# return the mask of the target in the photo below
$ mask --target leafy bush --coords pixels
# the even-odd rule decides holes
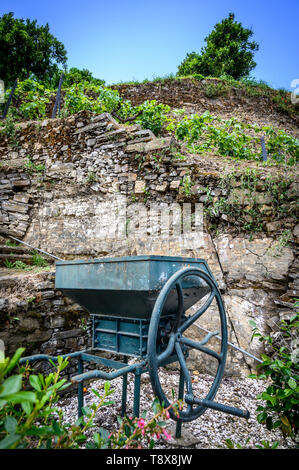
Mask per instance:
[[[196,114],[191,116],[190,118],[184,117],[177,125],[175,132],[176,138],[179,140],[186,140],[190,144],[194,142],[199,139],[202,135],[203,131],[207,129],[206,125],[214,119],[212,115],[207,111],[200,116]]]
[[[281,428],[282,432],[293,437],[298,433],[299,425],[299,386],[298,382],[299,376],[298,337],[299,315],[298,311],[289,321],[283,320],[280,324],[281,340],[274,340],[272,335],[264,335],[257,329],[256,324],[252,321],[253,331],[252,338],[257,338],[266,345],[270,350],[271,355],[262,354],[263,363],[256,367],[264,369],[259,375],[253,374],[249,377],[266,380],[270,380],[270,384],[263,393],[256,397],[265,403],[258,407],[259,414],[257,416],[258,421],[266,425],[267,429]]]
[[[48,263],[46,259],[42,256],[37,253],[33,253],[32,257],[32,261],[33,265],[40,267],[44,267],[48,266]]]
[[[13,100],[15,106],[9,109],[15,117],[19,118],[36,120],[34,119],[42,119],[46,117],[46,111],[52,97],[56,92],[52,89],[46,88],[46,86],[37,80],[31,79],[26,79],[26,80],[19,82],[14,94]]]
[[[7,138],[8,146],[12,148],[16,148],[19,146],[19,142],[17,137],[17,133],[15,123],[11,115],[8,115],[5,121],[1,127],[0,128],[0,136],[2,135],[1,134]]]
[[[141,115],[135,121],[140,124],[143,129],[150,129],[157,136],[161,130],[163,125],[167,120],[167,115],[170,111],[170,107],[166,105],[162,104],[157,104],[156,100],[146,101],[136,109],[142,111]]]
[[[82,110],[86,110],[97,113],[110,112],[117,106],[120,100],[118,92],[101,86],[97,86],[86,82],[81,82],[70,87],[65,90],[64,103],[64,109],[67,114],[74,114]]]
[[[195,114],[190,117],[185,117],[178,123],[173,122],[166,128],[170,131],[175,132],[176,139],[186,141],[191,151],[198,153],[215,150],[221,155],[242,159],[255,160],[261,160],[262,154],[260,139],[256,134],[266,135],[266,149],[269,157],[279,163],[286,163],[289,165],[293,165],[297,163],[299,159],[299,140],[293,137],[288,135],[282,130],[275,130],[270,126],[266,126],[260,127],[242,123],[233,118],[226,120],[212,115],[207,111],[200,116]]]
[[[288,135],[282,130],[275,131],[272,127],[266,126],[262,129],[264,129],[268,137],[266,141],[266,147],[267,153],[279,163],[284,162],[287,156],[289,156],[288,165],[295,164],[299,161],[299,140],[293,137]]]
[[[92,439],[88,437],[91,428],[95,426],[94,419],[101,407],[115,403],[108,398],[113,392],[109,382],[105,382],[103,395],[99,394],[98,390],[91,389],[98,401],[98,402],[82,408],[83,415],[73,424],[66,423],[64,418],[62,409],[57,406],[59,392],[69,387],[70,383],[64,378],[60,379],[60,374],[68,366],[68,360],[61,357],[57,357],[57,365],[50,361],[56,370],[45,377],[41,374],[32,374],[29,365],[19,366],[19,361],[25,349],[20,347],[11,359],[2,357],[0,363],[0,449],[38,448],[43,449],[92,448],[139,448],[146,444],[152,449],[155,444],[155,440],[160,438],[163,433],[167,439],[171,438],[165,430],[166,420],[170,417],[169,412],[170,407],[176,414],[181,406],[180,401],[164,409],[156,398],[153,404],[154,416],[146,423],[146,413],[140,418],[134,418],[130,417],[118,418],[119,429],[113,433],[101,428],[94,433]]]

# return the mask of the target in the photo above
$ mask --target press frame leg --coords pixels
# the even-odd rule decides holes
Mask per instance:
[[[140,395],[141,375],[141,371],[137,369],[135,373],[134,389],[134,393],[133,412],[133,417],[139,417],[140,407]]]
[[[84,383],[83,381],[79,383],[78,382],[78,387],[77,391],[78,395],[78,420],[83,414],[82,409],[84,406],[84,400],[83,391]],[[83,373],[84,371],[83,365],[83,361],[81,357],[79,357],[78,360],[78,375]]]
[[[122,401],[121,412],[121,416],[123,416],[126,414],[127,396],[127,382],[128,374],[124,374],[123,376],[122,387]],[[127,364],[128,360],[128,359],[126,356],[124,359],[124,363]]]
[[[180,372],[179,386],[178,395],[178,399],[181,400],[184,398],[184,376],[182,370]],[[176,424],[176,428],[175,435],[176,438],[181,438],[182,422],[183,421],[179,419]]]

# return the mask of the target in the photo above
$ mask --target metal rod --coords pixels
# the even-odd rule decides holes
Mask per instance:
[[[140,365],[141,367],[146,364],[144,363],[133,364],[122,368],[110,373],[98,370],[90,371],[88,371],[82,374],[71,377],[71,382],[74,383],[78,383],[82,381],[91,379],[95,378],[99,378],[109,380],[111,380],[129,372],[134,372]]]
[[[123,375],[122,392],[122,401],[121,412],[121,416],[124,416],[126,413],[127,392],[127,374],[125,374]],[[127,356],[126,358],[125,356],[124,361],[127,365],[128,360]]]
[[[17,86],[18,80],[17,78],[14,83],[13,87],[11,91],[7,102],[5,106],[5,108],[2,115],[2,119],[5,119],[11,102],[13,95]]]
[[[20,361],[21,364],[28,361],[29,362],[33,362],[37,361],[46,360],[51,361],[49,360],[56,361],[57,361],[59,356],[53,356],[45,354],[35,354],[37,355],[28,356],[21,358]],[[72,358],[76,357],[81,356],[81,355],[83,351],[77,351],[77,352],[66,354],[65,354],[59,357],[66,358]]]
[[[58,89],[54,106],[52,113],[52,118],[55,118],[57,110],[57,108],[58,106],[60,111],[60,105],[61,93],[61,89],[63,78],[63,73],[61,73],[60,79],[58,87]]]
[[[180,373],[179,386],[178,395],[178,399],[180,400],[184,398],[184,376],[181,369]],[[175,435],[176,438],[181,438],[182,425],[182,421],[183,420],[179,419],[176,424],[176,428]]]
[[[139,368],[137,368],[135,374],[134,392],[133,411],[133,417],[139,417],[140,405],[140,391],[141,377],[141,373]]]
[[[78,418],[80,418],[83,414],[82,409],[84,405],[83,386],[83,382],[82,382],[78,384]],[[83,374],[84,369],[83,368],[83,363],[82,356],[79,356],[78,359],[78,375]]]
[[[186,403],[199,405],[219,411],[229,414],[231,414],[242,418],[249,419],[250,415],[249,411],[248,410],[244,411],[240,409],[219,403],[216,402],[211,400],[206,399],[200,400],[194,398],[190,396],[186,395],[185,399]]]
[[[260,139],[261,142],[262,154],[263,161],[267,161],[267,151],[266,149],[264,137],[262,136]]]
[[[36,248],[29,244],[10,235],[7,235],[14,240],[27,246],[35,250],[47,255],[48,256],[61,261],[65,261],[63,259],[49,253],[40,249]]]
[[[227,344],[237,350],[245,354],[259,362],[261,363],[264,362],[250,353],[229,342]],[[195,323],[196,326],[200,329],[206,332],[207,333],[211,333],[210,331],[200,326]],[[215,335],[215,339],[216,338],[220,340],[222,338],[217,335]]]

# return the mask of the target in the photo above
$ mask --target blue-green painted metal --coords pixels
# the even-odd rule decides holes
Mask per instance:
[[[220,292],[216,283],[205,271],[195,267],[187,267],[175,273],[164,285],[157,299],[152,315],[148,337],[148,355],[149,373],[154,392],[157,397],[169,407],[170,403],[162,387],[159,376],[159,368],[162,360],[166,360],[168,355],[172,354],[175,350],[179,362],[186,386],[186,390],[189,397],[194,397],[191,377],[186,362],[185,351],[190,348],[203,352],[208,355],[217,359],[218,365],[214,380],[208,393],[206,399],[211,400],[214,398],[219,387],[223,374],[225,365],[227,350],[227,328],[225,311]],[[169,335],[168,344],[165,350],[161,354],[157,349],[156,343],[162,311],[169,294],[176,285],[183,285],[184,279],[190,276],[196,277],[205,282],[209,287],[209,294],[208,298],[202,306],[192,315],[188,319],[181,321]],[[217,353],[204,345],[207,341],[207,337],[201,342],[191,340],[183,336],[185,332],[190,326],[204,314],[211,304],[216,298],[221,326],[221,352]],[[196,402],[192,404],[190,400],[187,405],[187,409],[180,412],[179,420],[184,421],[191,421],[201,415],[207,409],[203,404],[193,407]],[[177,417],[171,413],[173,419],[177,420]]]
[[[131,318],[150,318],[157,298],[161,289],[165,283],[174,273],[183,268],[190,266],[199,267],[213,277],[204,259],[162,256],[134,256],[132,257],[106,258],[84,261],[64,261],[56,263],[56,272],[55,287],[62,291],[92,314],[100,314],[110,316],[121,316]],[[189,308],[207,293],[207,287],[199,284],[190,278],[186,279],[182,287],[188,295],[185,299],[185,309]],[[178,299],[176,289],[169,296],[164,306],[163,315],[176,314]]]
[[[147,353],[147,344],[149,324],[149,320],[145,319],[133,319],[118,317],[109,317],[102,315],[92,315],[93,334],[92,343],[94,349],[102,350],[130,356],[141,357],[145,357]]]
[[[133,415],[139,416],[141,374],[148,371],[154,393],[167,407],[170,403],[163,390],[159,376],[159,369],[168,364],[179,361],[180,368],[179,397],[185,400],[186,407],[178,417],[172,414],[173,419],[177,420],[176,438],[180,436],[182,422],[197,419],[208,407],[245,418],[249,417],[249,413],[213,401],[223,376],[227,351],[227,331],[225,310],[217,284],[205,260],[197,258],[154,256],[137,256],[133,257],[105,258],[96,260],[62,261],[56,262],[56,276],[55,287],[80,304],[92,315],[92,349],[62,356],[78,359],[78,374],[70,379],[78,385],[78,414],[82,413],[83,401],[83,383],[88,380],[97,378],[108,380],[123,376],[122,397],[122,415],[126,410],[127,384],[128,373],[134,373],[134,392]],[[194,396],[191,377],[187,365],[187,358],[191,349],[196,350],[216,359],[218,364],[215,376],[207,396],[200,400]],[[200,341],[187,338],[185,333],[210,307],[215,298],[220,321],[221,351],[217,353],[208,346],[209,340],[220,332],[208,333],[206,337]],[[110,372],[97,369],[84,372],[83,361],[99,364],[114,370]],[[124,356],[123,362],[101,357],[97,354],[102,350]],[[193,315],[186,316],[185,311],[207,295],[207,299]],[[56,356],[36,355],[22,360],[33,360],[47,359],[57,360]],[[141,361],[128,365],[128,356],[138,357]]]
[[[121,354],[126,356],[141,357],[147,357],[148,330],[149,332],[150,319],[144,319],[119,317],[100,315],[96,315],[92,314],[92,347],[94,349]],[[172,318],[174,322],[175,316],[169,315],[169,316],[161,318],[160,325],[160,330],[167,327]],[[158,342],[161,353],[163,349],[162,342]]]

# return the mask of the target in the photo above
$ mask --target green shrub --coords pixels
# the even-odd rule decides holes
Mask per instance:
[[[49,266],[47,260],[37,253],[34,253],[32,256],[32,262],[34,266],[43,267]]]
[[[181,403],[177,402],[165,409],[161,405],[157,399],[153,403],[154,416],[146,422],[146,412],[139,419],[128,416],[118,419],[119,429],[113,432],[100,428],[93,434],[92,441],[88,438],[88,431],[95,427],[94,419],[101,407],[111,406],[114,402],[108,398],[113,393],[109,381],[105,383],[103,396],[97,390],[91,389],[98,401],[82,408],[83,415],[72,424],[65,422],[63,410],[56,405],[59,398],[58,393],[70,386],[65,378],[60,377],[61,373],[68,365],[68,360],[58,356],[56,367],[53,361],[49,361],[56,369],[47,376],[33,374],[29,365],[20,366],[19,361],[25,349],[20,347],[11,359],[2,357],[0,363],[0,449],[20,449],[24,448],[49,449],[102,448],[141,448],[144,442],[152,449],[156,441],[163,433],[166,439],[171,438],[165,430],[166,420],[170,417],[169,412],[170,407],[176,414],[181,407]]]
[[[19,145],[15,123],[13,118],[9,113],[3,124],[0,128],[0,135],[2,134],[3,136],[7,138],[8,144],[9,147],[13,148],[17,148]]]
[[[157,136],[161,130],[163,125],[167,120],[167,115],[170,111],[170,107],[166,105],[162,104],[157,104],[156,99],[151,101],[146,101],[136,109],[139,111],[142,111],[141,116],[136,119],[136,123],[139,123],[143,129],[148,129],[152,131]]]
[[[252,322],[253,330],[252,338],[257,338],[270,348],[270,355],[262,354],[263,363],[257,366],[262,369],[262,373],[250,375],[251,378],[270,380],[270,385],[257,398],[265,402],[257,408],[258,413],[257,420],[261,423],[265,424],[268,430],[279,428],[285,433],[293,437],[298,433],[299,425],[299,363],[298,348],[299,344],[298,337],[299,314],[298,312],[289,320],[284,320],[280,322],[281,341],[275,340],[271,335],[263,335],[257,328],[254,322]]]
[[[117,107],[120,100],[118,92],[102,86],[93,85],[88,82],[84,82],[76,84],[65,90],[64,103],[63,109],[69,114],[74,114],[80,111],[85,110],[97,113],[110,112]]]
[[[18,118],[35,120],[36,119],[44,119],[46,116],[46,112],[47,108],[50,103],[51,97],[55,95],[55,90],[47,88],[44,84],[36,80],[30,79],[19,82],[13,97],[14,107],[12,110],[13,114]]]
[[[43,164],[36,164],[32,161],[30,157],[27,157],[27,161],[25,165],[25,171],[30,175],[35,172],[38,173],[43,173],[45,170],[45,165]]]
[[[186,117],[176,123],[173,119],[167,129],[171,132],[175,132],[176,139],[186,141],[191,152],[201,153],[214,150],[223,156],[228,156],[239,159],[256,160],[260,161],[262,158],[262,152],[260,138],[255,134],[265,135],[266,148],[269,159],[281,163],[289,165],[295,165],[299,160],[299,140],[287,134],[282,130],[276,130],[269,126],[260,127],[242,123],[233,118],[226,120],[212,115],[207,111],[200,115],[195,114],[190,117]]]

